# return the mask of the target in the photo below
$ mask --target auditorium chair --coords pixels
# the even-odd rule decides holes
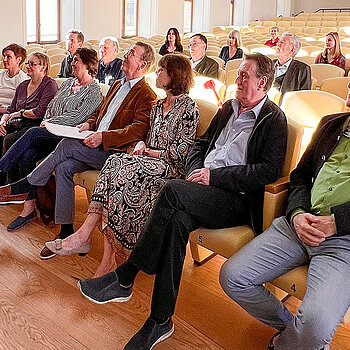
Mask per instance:
[[[67,56],[64,54],[54,54],[56,55],[49,56],[51,66],[52,65],[57,63],[61,64],[64,59]]]
[[[343,77],[345,73],[345,71],[337,66],[329,64],[324,64],[319,63],[321,64],[312,64],[310,65],[311,69],[311,75],[315,78],[317,79],[317,87],[319,87],[324,79],[332,78],[337,77]]]
[[[50,66],[49,72],[49,76],[53,78],[57,78],[58,75],[60,71],[61,65],[61,63],[55,63]]]
[[[321,91],[325,91],[333,94],[345,100],[347,98],[348,90],[347,85],[348,85],[350,81],[350,77],[338,77],[334,78],[329,78],[322,81],[320,88]]]
[[[197,129],[197,136],[201,136],[205,132],[209,125],[211,120],[215,114],[218,108],[217,105],[208,102],[203,100],[194,100],[197,104],[199,111],[199,121]],[[98,170],[88,170],[74,175],[74,181],[75,185],[78,185],[84,188],[89,202],[90,202],[93,192],[97,177],[100,171]]]
[[[55,80],[58,86],[59,89],[60,87],[64,81],[65,81],[69,78],[57,78],[56,76]]]
[[[310,140],[313,132],[321,118],[325,115],[334,113],[338,113],[346,111],[345,101],[341,98],[337,96],[327,92],[316,90],[304,90],[300,91],[288,92],[284,95],[281,108],[287,116],[295,121],[304,128],[304,134],[302,142],[301,153],[302,154]]]
[[[49,57],[52,56],[60,54],[62,55],[66,55],[66,50],[62,48],[48,48],[47,50],[46,48],[46,53]]]

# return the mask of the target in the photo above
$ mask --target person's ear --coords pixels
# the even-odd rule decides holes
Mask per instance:
[[[264,76],[260,78],[258,84],[258,90],[263,89],[265,89],[265,87],[267,83],[267,78],[268,77]]]

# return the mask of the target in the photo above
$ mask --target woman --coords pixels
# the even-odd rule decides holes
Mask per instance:
[[[163,56],[166,54],[173,53],[182,53],[183,51],[183,47],[181,43],[181,39],[178,30],[175,28],[170,28],[167,33],[165,42],[161,47],[159,51],[159,54]]]
[[[336,32],[329,32],[326,36],[325,47],[324,51],[316,57],[315,63],[323,63],[335,65],[345,70],[346,58],[342,55],[339,34]]]
[[[39,125],[46,111],[47,105],[55,95],[58,89],[57,84],[54,79],[48,76],[49,66],[49,56],[40,52],[34,52],[29,57],[26,63],[27,69],[27,75],[31,78],[22,82],[17,88],[11,104],[1,118],[0,125],[0,148],[3,154],[7,151],[9,147],[23,135],[29,128]]]
[[[151,111],[150,118],[150,129],[146,141],[140,141],[135,147],[132,154],[115,154],[109,157],[98,178],[86,220],[77,232],[66,239],[47,242],[46,246],[52,251],[61,255],[68,255],[76,253],[88,253],[91,245],[90,238],[93,229],[98,223],[104,236],[104,254],[100,265],[95,273],[95,277],[101,276],[110,270],[115,263],[116,254],[123,259],[127,257],[134,246],[162,187],[169,178],[185,178],[184,164],[186,155],[195,137],[198,120],[198,110],[195,103],[188,95],[189,90],[193,82],[193,75],[190,61],[182,55],[170,54],[160,59],[157,74],[156,86],[165,90],[167,97],[158,101]]]
[[[222,47],[219,57],[225,61],[225,67],[227,63],[227,62],[231,60],[238,59],[243,57],[243,52],[241,48],[238,47],[241,45],[241,41],[240,34],[238,30],[233,30],[229,33],[227,41],[228,46],[226,46]]]
[[[62,138],[52,134],[45,129],[45,121],[62,125],[75,126],[85,122],[102,102],[102,96],[100,88],[94,78],[97,70],[98,62],[97,54],[94,50],[85,48],[78,48],[72,63],[72,71],[75,78],[68,78],[61,86],[57,94],[49,104],[42,123],[40,127],[35,127],[28,130],[7,152],[0,160],[0,170],[6,172],[14,168],[18,169],[19,173],[19,178],[23,178],[33,170],[37,161],[51,153]],[[12,231],[24,225],[32,219],[36,217],[35,203],[33,198],[28,198],[19,217],[18,217],[8,226],[8,230]]]
[[[2,51],[2,57],[4,69],[0,69],[0,116],[6,112],[6,108],[10,105],[14,97],[16,89],[21,82],[28,79],[28,76],[20,69],[20,65],[24,62],[27,56],[26,50],[21,46],[13,43],[5,47]]]

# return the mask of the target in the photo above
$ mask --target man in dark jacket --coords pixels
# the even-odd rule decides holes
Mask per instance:
[[[274,65],[269,58],[260,54],[247,55],[240,68],[237,80],[238,89],[235,100],[230,100],[218,111],[205,134],[196,141],[188,156],[187,163],[187,180],[171,180],[163,189],[146,224],[138,242],[127,262],[116,270],[100,278],[80,281],[81,292],[91,300],[100,303],[112,301],[126,301],[130,299],[134,279],[139,270],[156,275],[152,302],[151,315],[142,328],[128,343],[124,349],[149,349],[155,344],[171,335],[173,331],[173,324],[171,318],[174,312],[188,240],[190,232],[201,226],[212,228],[228,227],[250,223],[258,234],[261,229],[261,214],[254,217],[256,212],[262,212],[264,186],[278,179],[284,162],[287,139],[287,125],[285,115],[275,104],[268,100],[266,94],[272,83],[274,75]]]
[[[301,47],[301,43],[297,35],[286,32],[282,35],[281,39],[277,44],[276,52],[277,60],[274,61],[276,67],[275,76],[274,87],[281,92],[281,97],[280,101],[282,101],[283,96],[287,91],[310,90],[311,88],[311,69],[309,65],[294,59]]]
[[[349,277],[350,267],[350,127],[350,112],[325,116],[320,122],[307,149],[295,170],[291,173],[290,193],[287,207],[286,216],[275,219],[270,228],[256,238],[227,261],[220,272],[220,283],[227,294],[253,316],[280,331],[280,335],[274,337],[269,346],[270,350],[297,350],[327,349],[337,327],[350,305],[350,281]],[[289,310],[264,287],[264,283],[274,279],[298,266],[309,264],[307,290],[302,303],[295,318]],[[345,104],[350,108],[350,90]]]

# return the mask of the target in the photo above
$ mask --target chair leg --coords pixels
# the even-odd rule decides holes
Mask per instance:
[[[191,253],[193,259],[195,263],[195,264],[200,265],[204,264],[207,261],[216,255],[215,253],[210,250],[199,245],[195,243],[190,241],[190,245]]]

